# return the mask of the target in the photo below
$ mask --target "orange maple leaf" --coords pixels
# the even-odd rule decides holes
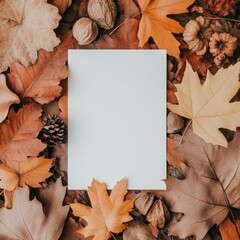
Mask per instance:
[[[123,179],[117,183],[109,196],[107,192],[106,186],[104,183],[100,183],[95,180],[94,179],[87,191],[91,201],[92,207],[91,207],[78,203],[71,204],[71,207],[73,210],[74,215],[78,216],[86,220],[88,224],[85,228],[78,231],[86,237],[94,236],[93,240],[108,240],[111,236],[111,232],[116,233],[122,232],[126,226],[125,222],[132,220],[132,218],[129,214],[133,207],[133,200],[125,200],[124,202],[124,197],[127,192],[127,186],[126,179]]]
[[[52,165],[53,159],[46,159],[43,157],[28,157],[30,158],[26,161],[8,161],[1,164],[0,165],[0,177],[1,179],[0,184],[0,188],[10,191],[14,190],[17,186],[23,187],[25,183],[26,184],[32,187],[37,188],[42,186],[38,183],[45,181],[44,180],[52,175],[49,171]]]
[[[141,9],[142,17],[140,22],[138,34],[139,42],[139,46],[141,47],[148,41],[149,37],[153,37],[153,38],[159,49],[167,49],[169,55],[179,58],[179,54],[180,52],[179,47],[180,43],[176,40],[172,33],[182,33],[184,29],[178,22],[174,20],[167,17],[168,14],[178,14],[188,12],[187,8],[196,0],[154,0],[156,1],[148,0],[138,0],[139,5]]]

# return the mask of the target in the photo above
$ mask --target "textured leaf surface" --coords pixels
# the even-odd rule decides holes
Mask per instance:
[[[14,103],[19,103],[19,99],[17,95],[11,91],[9,89],[6,84],[6,79],[5,75],[1,74],[0,77],[0,97],[1,95],[0,102],[0,123],[5,119],[8,113],[10,105]]]
[[[177,89],[176,95],[179,103],[178,105],[168,103],[168,107],[171,111],[176,113],[191,120],[193,124],[193,131],[207,142],[226,147],[228,146],[227,140],[225,138],[219,130],[219,128],[224,128],[235,131],[237,126],[240,126],[240,103],[236,102],[230,103],[231,100],[237,92],[240,87],[239,75],[240,71],[240,62],[226,69],[222,68],[213,76],[209,71],[207,77],[203,85],[201,84],[197,73],[192,70],[192,69],[188,62],[187,64],[182,83],[175,85]]]
[[[53,30],[58,26],[58,23],[61,18],[58,13],[58,9],[52,5],[46,3],[48,0],[0,0],[0,7],[1,11],[0,16],[0,72],[5,71],[13,62],[17,61],[21,62],[25,67],[36,62],[37,58],[37,50],[42,48],[48,51],[52,51],[54,47],[58,45],[60,42]]]
[[[214,225],[219,225],[227,216],[231,208],[240,208],[240,160],[239,156],[240,152],[240,147],[239,143],[240,135],[240,131],[236,131],[233,141],[229,143],[229,148],[226,148],[206,143],[193,132],[191,127],[187,132],[182,144],[176,149],[184,158],[184,162],[186,165],[181,167],[185,176],[185,180],[179,180],[170,176],[166,181],[167,189],[166,199],[173,212],[180,212],[185,214],[179,222],[171,222],[169,229],[169,234],[183,238],[193,235],[197,236],[196,240],[202,240],[210,228]],[[175,139],[178,143],[180,137]]]
[[[4,121],[0,126],[0,161],[26,161],[28,156],[37,156],[45,148],[45,144],[42,143],[37,137],[39,133],[43,126],[42,122],[39,118],[41,115],[42,110],[39,104],[35,104],[26,105],[16,113],[13,108],[8,114],[8,121]]]
[[[22,99],[27,98],[33,98],[37,102],[41,104],[48,103],[53,100],[60,95],[62,88],[59,84],[61,80],[67,78],[68,74],[66,63],[67,61],[68,49],[73,47],[73,40],[71,34],[68,34],[61,44],[52,52],[48,52],[42,49],[39,52],[39,56],[38,60],[35,64],[28,67],[25,67],[17,62],[11,65],[10,70],[10,74],[8,74],[8,79],[11,89],[18,94]]]
[[[23,187],[25,183],[26,184],[32,187],[37,188],[42,186],[39,183],[44,181],[53,174],[49,172],[49,171],[52,165],[53,159],[46,159],[43,157],[31,157],[26,161],[12,161],[0,164],[0,177],[1,179],[0,184],[0,188],[10,191],[14,190],[17,186]]]
[[[127,184],[125,178],[116,184],[109,197],[106,189],[106,185],[104,183],[100,183],[95,180],[94,179],[91,185],[87,190],[91,203],[92,207],[87,206],[79,203],[71,204],[71,207],[73,210],[74,215],[81,217],[87,221],[88,225],[83,229],[78,232],[82,233],[86,237],[94,236],[93,240],[108,240],[111,236],[110,232],[119,233],[125,229],[126,225],[124,223],[129,221],[133,218],[129,214],[133,207],[133,200],[128,200],[124,201],[124,197],[127,192]]]
[[[46,189],[40,190],[40,203],[35,197],[31,202],[29,199],[29,189],[26,185],[22,188],[19,188],[14,192],[13,207],[12,209],[0,208],[0,239],[9,240],[34,240],[32,239],[41,240],[39,239],[49,240],[58,239],[61,234],[65,220],[69,210],[69,206],[62,206],[62,202],[66,191],[66,188],[62,186],[60,179],[56,183],[51,185]]]
[[[183,32],[184,28],[176,21],[167,17],[168,14],[178,14],[188,12],[187,8],[195,1],[193,0],[160,0],[156,1],[148,0],[138,0],[139,5],[141,10],[142,16],[139,27],[138,35],[139,41],[140,39],[139,45],[140,47],[144,45],[148,40],[152,36],[159,49],[167,49],[168,54],[173,56],[179,59],[179,52],[180,54],[179,48],[180,44],[175,38],[172,33],[179,33]]]

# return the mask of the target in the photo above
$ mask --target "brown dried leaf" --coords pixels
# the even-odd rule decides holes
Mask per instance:
[[[59,107],[61,111],[61,114],[60,112],[59,117],[63,120],[66,125],[68,124],[68,97],[66,96],[62,96],[59,101]]]
[[[10,70],[10,74],[7,75],[10,87],[15,92],[21,96],[21,99],[28,98],[33,98],[37,102],[41,104],[48,103],[53,100],[60,95],[62,88],[59,84],[61,80],[67,78],[68,74],[66,63],[68,54],[67,51],[68,49],[73,47],[73,39],[71,34],[69,32],[61,44],[52,52],[48,52],[42,49],[39,52],[39,56],[38,60],[35,64],[28,67],[25,67],[17,62],[11,65]]]
[[[40,105],[35,103],[28,105],[26,105],[16,113],[12,108],[8,115],[8,121],[4,121],[0,126],[0,161],[26,161],[28,156],[37,156],[45,148],[45,144],[42,143],[37,137],[39,133],[43,126],[43,124],[40,118],[42,110]]]
[[[133,0],[119,0],[119,5],[121,14],[120,18],[123,22],[126,18],[131,18],[137,15],[138,14],[140,14],[140,10],[136,4]]]
[[[68,7],[72,4],[72,0],[48,0],[48,4],[49,3],[57,7],[59,11],[60,14],[64,13]]]
[[[176,149],[179,144],[180,143],[178,143],[170,138],[167,138],[167,159],[168,163],[176,168],[181,168],[183,162],[183,158],[184,159],[182,155],[177,152]]]
[[[228,217],[219,225],[219,229],[222,237],[222,240],[230,240],[228,239],[235,240],[239,240],[239,236],[236,230],[236,227],[240,233],[240,220],[236,221],[236,225],[235,227],[233,223]]]
[[[14,62],[20,61],[25,67],[36,62],[37,58],[37,50],[44,49],[47,51],[52,51],[54,47],[58,45],[60,42],[53,30],[58,26],[58,23],[61,18],[58,13],[58,9],[52,5],[46,3],[48,0],[23,0],[19,1],[9,0],[2,0],[0,3],[1,14],[0,19],[0,27],[1,31],[0,40],[0,72],[4,71]]]

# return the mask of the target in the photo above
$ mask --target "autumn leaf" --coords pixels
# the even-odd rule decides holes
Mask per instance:
[[[62,96],[59,101],[59,107],[61,111],[59,115],[59,117],[63,120],[66,125],[68,124],[68,97],[66,96]]]
[[[139,14],[140,12],[140,10],[136,4],[133,0],[119,0],[119,3],[121,15],[120,16],[121,20],[125,20],[127,18],[131,18]]]
[[[120,233],[125,229],[126,225],[124,223],[129,221],[133,218],[129,214],[133,207],[133,200],[128,200],[124,201],[124,197],[127,192],[127,184],[125,179],[123,179],[117,183],[109,196],[106,189],[106,185],[98,182],[94,179],[91,185],[87,190],[89,197],[91,201],[92,207],[91,207],[78,203],[71,204],[71,207],[75,216],[78,216],[86,220],[88,224],[85,228],[78,231],[86,237],[95,236],[92,240],[108,240],[111,236],[111,232],[116,233]]]
[[[64,13],[67,8],[72,4],[72,0],[48,0],[48,3],[50,3],[57,7],[59,9],[59,13],[61,14]]]
[[[33,104],[23,106],[17,113],[12,108],[8,115],[8,121],[4,121],[0,126],[0,161],[25,161],[30,156],[37,156],[45,148],[45,144],[42,143],[37,137],[39,133],[43,126],[42,122],[39,118],[41,115],[41,106],[37,104],[33,103]]]
[[[170,223],[169,230],[169,235],[173,235],[183,239],[188,236],[195,235],[197,240],[202,240],[210,228],[215,225],[218,225],[225,219],[232,208],[240,208],[240,157],[239,159],[240,149],[239,145],[240,133],[239,129],[235,134],[234,139],[229,144],[229,148],[225,148],[220,146],[215,146],[209,143],[206,143],[200,138],[189,128],[182,143],[176,150],[180,154],[184,157],[184,165],[181,167],[186,180],[179,180],[169,175],[166,181],[167,189],[165,197],[166,201],[169,205],[172,212],[183,213],[184,215],[181,220]],[[178,142],[181,136],[175,135],[175,141]]]
[[[17,186],[23,187],[25,183],[26,184],[32,187],[37,188],[42,186],[39,183],[44,181],[53,174],[49,172],[53,162],[53,159],[46,159],[43,157],[31,157],[26,161],[9,161],[5,163],[0,164],[0,188],[10,191],[14,190]]]
[[[68,34],[60,45],[52,52],[48,52],[42,49],[39,52],[39,57],[37,62],[33,65],[26,67],[16,62],[10,66],[10,74],[7,75],[10,87],[15,92],[20,95],[22,99],[27,98],[33,98],[37,102],[41,104],[48,103],[53,100],[60,95],[62,88],[59,84],[61,80],[67,78],[68,74],[66,63],[68,54],[67,51],[69,48],[73,47],[73,42],[72,35]]]
[[[37,58],[37,50],[44,49],[47,51],[52,51],[54,47],[58,45],[60,42],[53,30],[58,26],[58,23],[61,18],[58,13],[58,9],[52,5],[46,3],[48,0],[23,0],[19,1],[9,0],[2,0],[0,3],[1,14],[0,15],[0,28],[1,32],[0,37],[0,72],[4,71],[14,62],[20,61],[25,67],[36,62]]]
[[[6,79],[5,75],[1,74],[0,77],[0,93],[1,97],[0,102],[0,123],[5,119],[8,113],[10,105],[14,103],[19,103],[19,99],[17,95],[9,90],[9,89],[6,84]]]
[[[197,73],[193,71],[188,62],[187,64],[182,83],[175,85],[177,89],[176,95],[179,103],[178,105],[168,103],[168,107],[171,111],[189,119],[190,119],[193,124],[193,131],[201,137],[207,142],[226,147],[228,146],[228,142],[219,130],[219,128],[224,128],[235,131],[237,126],[240,126],[240,103],[236,102],[230,103],[230,101],[237,92],[240,87],[239,75],[240,69],[240,62],[226,69],[221,68],[214,76],[208,71],[206,80],[202,86]]]
[[[176,150],[178,143],[175,142],[175,141],[168,137],[167,140],[167,159],[168,163],[176,168],[181,168],[183,160],[184,159],[183,156],[176,152]]]
[[[167,15],[172,14],[178,14],[188,12],[187,8],[195,1],[193,0],[160,0],[156,1],[148,0],[138,0],[139,5],[141,10],[142,16],[139,27],[138,35],[139,41],[139,46],[141,47],[148,41],[149,37],[153,37],[153,38],[159,49],[167,49],[168,54],[173,56],[179,59],[179,55],[180,51],[179,48],[180,44],[175,38],[172,33],[182,33],[184,29],[178,22],[174,20],[167,17]]]
[[[9,240],[34,240],[32,239],[41,240],[39,239],[50,240],[57,239],[60,237],[64,224],[66,218],[69,210],[69,206],[62,206],[63,199],[66,191],[66,188],[62,186],[60,178],[58,181],[50,186],[46,189],[41,189],[39,198],[41,201],[40,203],[35,197],[31,202],[29,199],[29,189],[26,185],[22,188],[18,188],[14,193],[13,203],[13,207],[11,210],[4,208],[0,208],[0,239]]]
[[[230,240],[228,239],[235,240],[239,240],[240,237],[239,232],[240,234],[240,220],[236,221],[236,226],[234,225],[229,218],[227,218],[219,225],[219,229],[222,237],[222,240]],[[236,228],[237,226],[239,233],[237,233]]]

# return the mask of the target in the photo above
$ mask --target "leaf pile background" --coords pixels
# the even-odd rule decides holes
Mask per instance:
[[[0,0],[0,7],[0,185],[0,239],[69,240],[170,240],[189,239],[203,240],[235,240],[240,239],[240,111],[239,77],[240,73],[240,4],[238,0],[113,0],[95,0],[108,9],[106,15],[115,16],[112,29],[105,29],[96,25],[98,30],[95,40],[85,45],[79,45],[77,38],[86,37],[82,32],[85,28],[78,29],[81,35],[77,37],[73,34],[73,25],[83,17],[89,18],[88,7],[90,0]],[[166,191],[127,191],[127,179],[119,180],[112,191],[107,191],[107,186],[93,179],[87,191],[80,190],[72,191],[67,189],[67,166],[68,80],[67,49],[168,49],[167,82],[168,111],[167,122],[167,150],[168,174]],[[93,29],[87,29],[87,34],[93,34]],[[97,9],[96,15],[101,15],[101,11]],[[116,15],[109,11],[116,11]]]

